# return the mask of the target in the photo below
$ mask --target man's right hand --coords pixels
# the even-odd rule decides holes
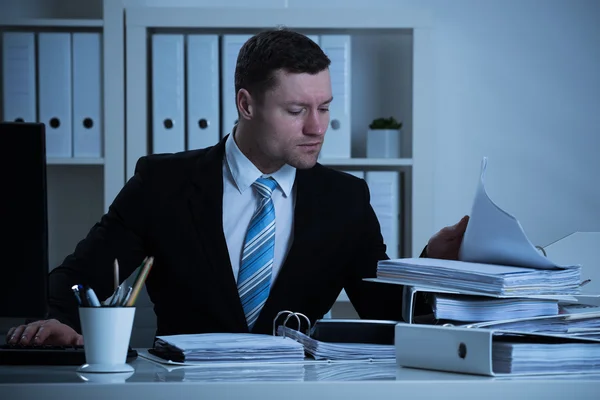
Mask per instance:
[[[6,339],[8,344],[33,345],[57,345],[62,346],[79,345],[83,345],[83,336],[79,334],[69,326],[60,322],[54,318],[49,320],[42,320],[33,322],[29,324],[11,328],[8,332]]]

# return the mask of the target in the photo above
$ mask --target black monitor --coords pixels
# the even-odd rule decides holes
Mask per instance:
[[[0,317],[13,318],[44,318],[47,309],[48,253],[47,199],[45,125],[36,123],[10,123],[2,122],[0,126],[0,226],[2,233],[0,240]]]

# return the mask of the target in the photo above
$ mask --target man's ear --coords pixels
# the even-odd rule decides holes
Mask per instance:
[[[238,110],[240,117],[249,120],[254,117],[254,111],[255,109],[254,104],[254,100],[249,92],[245,89],[240,89],[237,94],[236,98],[236,102]]]

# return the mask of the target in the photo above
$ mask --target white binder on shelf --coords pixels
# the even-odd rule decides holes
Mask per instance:
[[[187,58],[187,74],[186,78],[187,94],[187,149],[199,149],[217,144],[220,138],[219,89],[219,35],[188,35],[186,44]]]
[[[46,144],[47,156],[65,158],[73,156],[72,106],[72,69],[71,34],[60,32],[40,32],[38,38],[39,113],[39,122],[46,124]]]
[[[238,122],[238,113],[236,103],[236,96],[234,79],[237,60],[240,50],[243,45],[252,35],[246,35],[240,34],[238,35],[223,35],[222,40],[221,56],[222,60],[221,79],[223,83],[222,88],[222,120],[221,137],[224,137],[231,132],[233,127]]]
[[[37,122],[36,107],[37,103],[36,80],[36,69],[35,34],[31,32],[2,32],[2,49],[3,103],[2,117],[4,121],[31,122]]]
[[[351,39],[350,35],[320,35],[319,40],[320,46],[331,61],[330,70],[333,97],[334,99],[330,106],[330,124],[320,153],[320,157],[325,158],[351,158],[351,43]]]
[[[101,33],[76,32],[72,34],[73,78],[73,151],[74,157],[91,157],[98,158],[102,157],[102,134],[103,130],[102,115],[102,91],[101,54]]]
[[[525,333],[486,329],[475,329],[460,327],[405,324],[401,323],[396,325],[395,332],[396,361],[399,366],[405,367],[489,376],[500,376],[599,373],[600,365],[597,361],[600,356],[600,339],[566,337],[558,335]]]
[[[184,86],[184,34],[152,34],[152,153],[173,153],[185,150],[185,124],[184,109],[185,105]]]
[[[395,259],[399,257],[399,206],[400,202],[399,195],[399,171],[366,171],[365,178],[369,187],[371,199],[371,204],[379,221],[383,238],[387,248],[386,253],[391,259]]]

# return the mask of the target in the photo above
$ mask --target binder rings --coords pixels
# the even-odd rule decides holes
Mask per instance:
[[[395,329],[396,361],[399,366],[414,368],[490,376],[504,376],[527,375],[600,373],[600,340],[568,337],[546,334],[534,334],[486,329],[425,325],[398,324]]]

